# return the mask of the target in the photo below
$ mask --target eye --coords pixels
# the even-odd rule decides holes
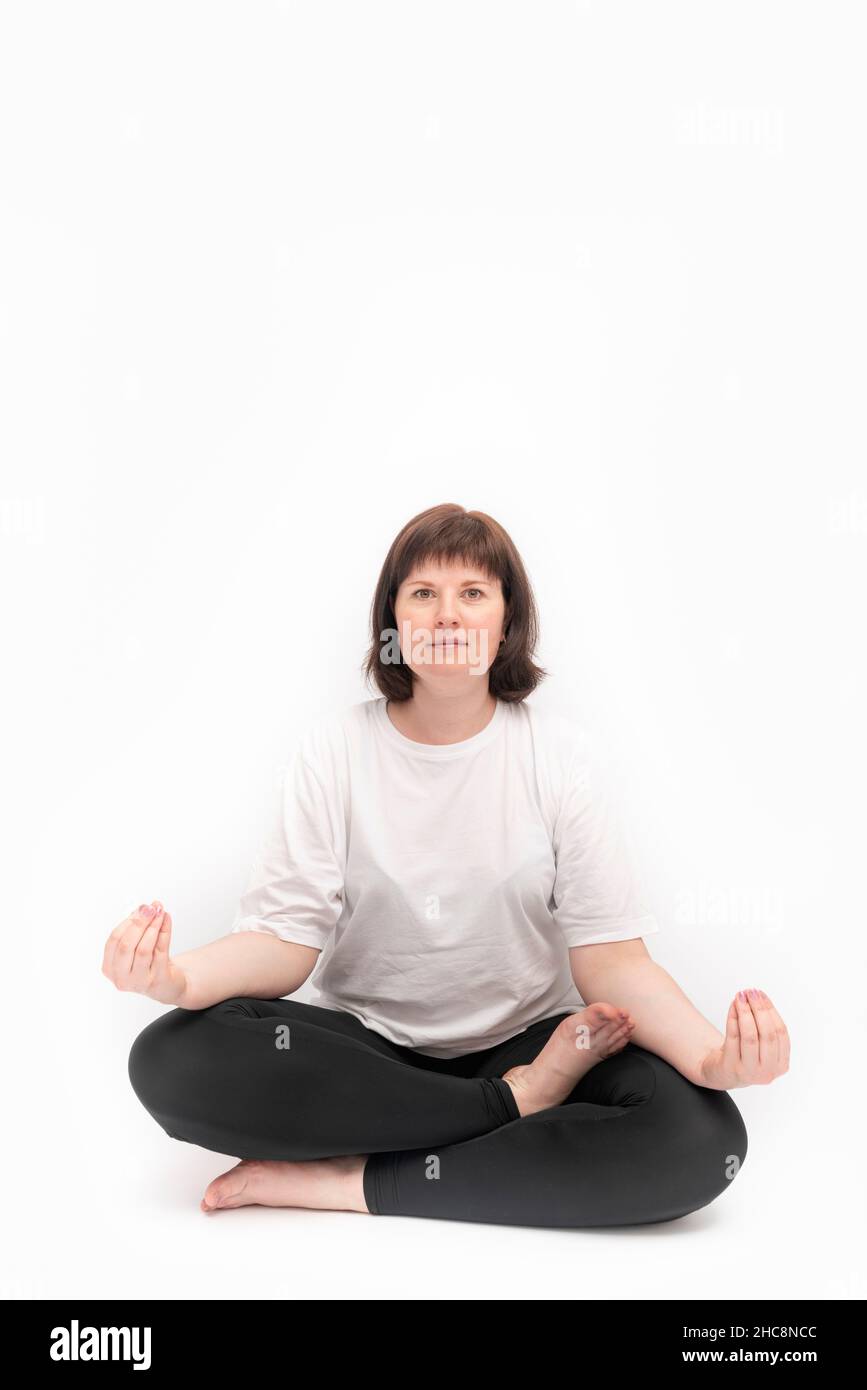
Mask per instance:
[[[433,591],[428,588],[418,588],[412,592],[411,597],[415,598],[421,595],[428,595]],[[481,597],[485,597],[483,591],[477,587],[471,587],[464,591],[467,594],[476,594]]]

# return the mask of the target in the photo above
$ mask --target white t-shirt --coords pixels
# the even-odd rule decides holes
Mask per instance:
[[[287,764],[281,765],[279,811],[254,865],[231,931],[268,931],[286,940],[323,948],[311,978],[321,1007],[345,1010],[393,1042],[435,1057],[452,1057],[498,1044],[546,1016],[580,1009],[584,1002],[573,983],[567,947],[647,936],[660,928],[641,900],[619,821],[588,732],[568,718],[523,702],[498,701],[489,725],[471,738],[448,745],[420,744],[397,731],[380,696],[319,719],[298,739]]]

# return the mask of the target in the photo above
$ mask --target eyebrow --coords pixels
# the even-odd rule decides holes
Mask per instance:
[[[428,587],[436,587],[433,581],[419,577],[412,577],[403,581],[404,584],[419,584]],[[493,582],[488,579],[468,578],[461,581],[463,586],[469,584],[483,586],[488,586]]]

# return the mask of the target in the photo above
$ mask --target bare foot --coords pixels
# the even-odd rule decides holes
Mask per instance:
[[[369,1212],[364,1197],[362,1180],[366,1155],[354,1155],[299,1161],[243,1160],[209,1184],[199,1206],[206,1213],[251,1204]]]
[[[624,1048],[635,1026],[628,1013],[608,1003],[593,1004],[561,1021],[533,1062],[511,1068],[502,1076],[513,1091],[521,1117],[562,1103],[593,1065]]]

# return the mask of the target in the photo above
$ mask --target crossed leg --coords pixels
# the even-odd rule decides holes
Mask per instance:
[[[171,1137],[246,1160],[298,1171],[291,1178],[301,1188],[320,1182],[318,1206],[340,1206],[381,1215],[408,1215],[548,1226],[631,1224],[671,1219],[704,1205],[724,1190],[746,1155],[746,1129],[730,1095],[694,1086],[660,1058],[631,1044],[592,1067],[561,1102],[524,1115],[502,1073],[533,1063],[568,1013],[541,1021],[495,1048],[453,1059],[433,1059],[392,1043],[349,1014],[293,1000],[236,997],[202,1011],[172,1010],[151,1022],[134,1041],[129,1058],[129,1077],[139,1099]],[[315,1204],[287,1197],[277,1204]]]

